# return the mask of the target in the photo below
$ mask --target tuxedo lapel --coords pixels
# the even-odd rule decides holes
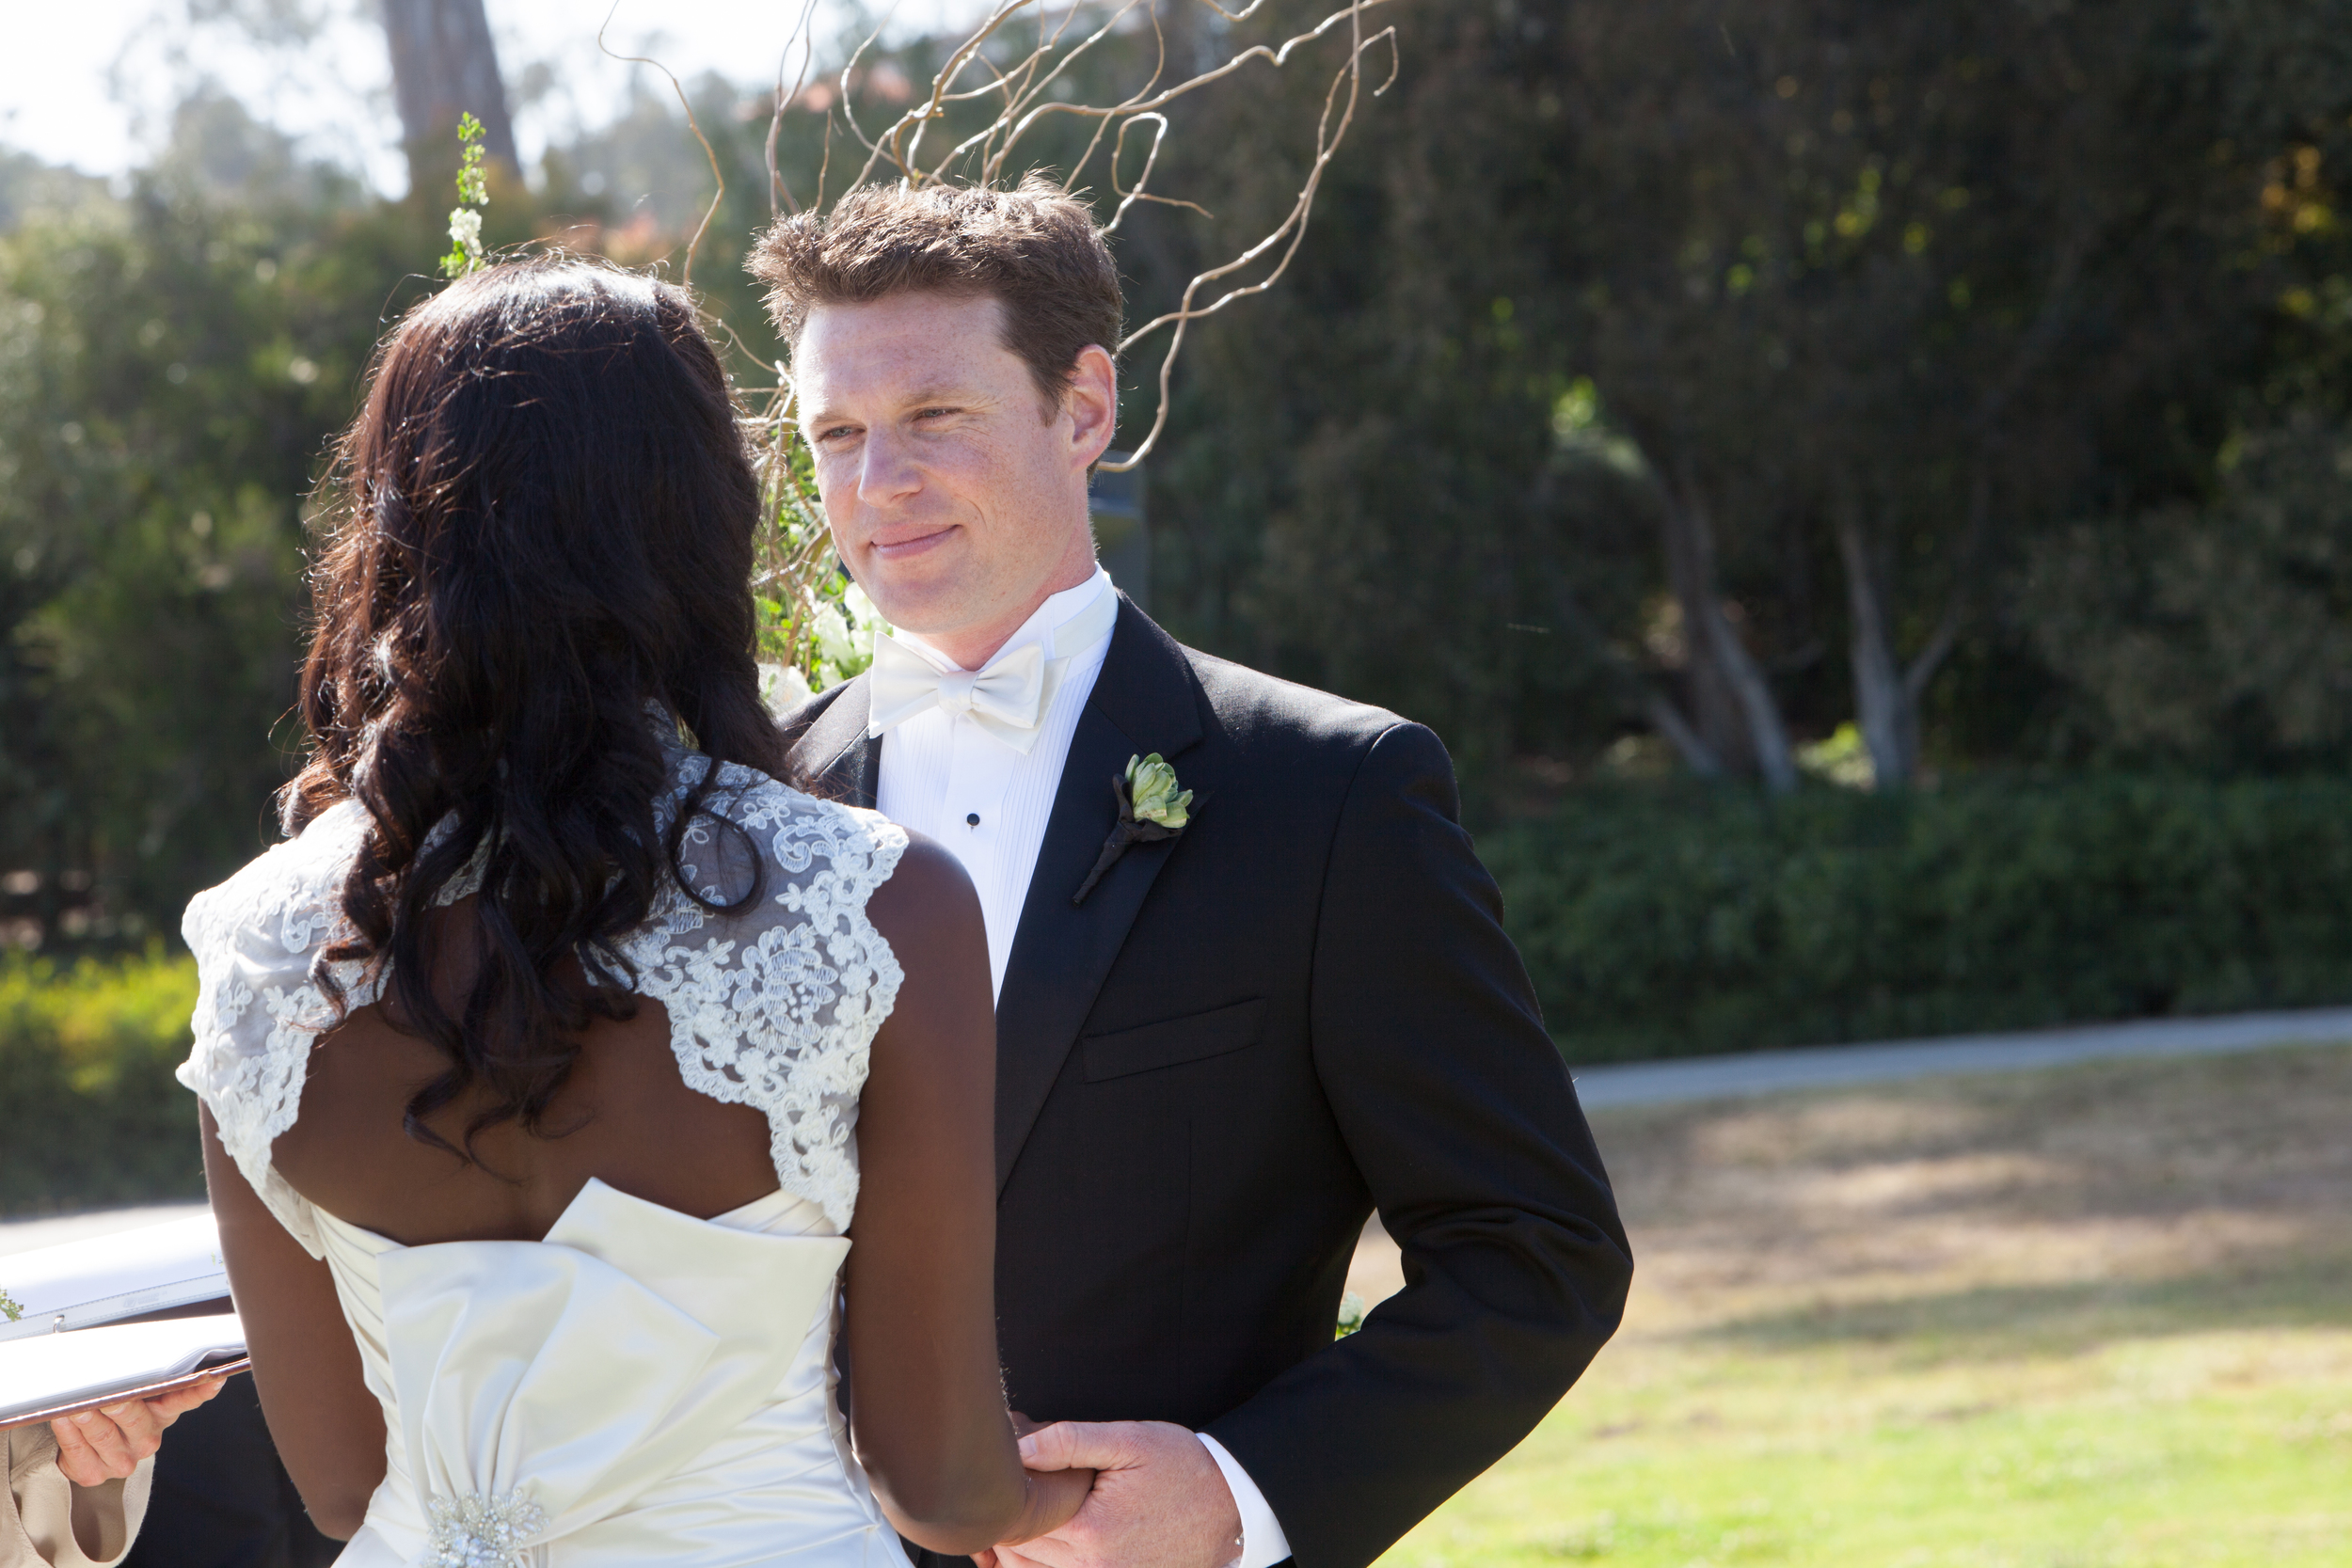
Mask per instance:
[[[815,700],[823,706],[811,718],[797,723],[798,734],[790,741],[788,753],[804,788],[823,798],[870,809],[877,804],[881,738],[866,736],[870,707],[867,677],[861,675]]]
[[[1201,736],[1199,689],[1180,647],[1121,595],[1120,612],[1101,671],[1075,730],[1009,959],[997,1006],[998,1078],[995,1132],[1000,1191],[1158,872],[1180,840],[1133,845],[1080,904],[1073,901],[1119,818],[1112,784],[1133,756],[1157,752],[1172,763]]]

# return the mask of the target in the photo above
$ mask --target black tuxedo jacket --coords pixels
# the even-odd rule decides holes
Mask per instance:
[[[1362,1565],[1520,1440],[1574,1382],[1618,1323],[1632,1267],[1610,1188],[1567,1074],[1500,918],[1500,897],[1460,826],[1450,759],[1426,728],[1183,648],[1123,600],[1111,646],[1075,733],[998,998],[998,1328],[1011,1405],[1041,1420],[1168,1420],[1214,1434],[1259,1484],[1304,1568]],[[805,787],[870,807],[879,760],[863,677],[820,694],[788,726]],[[1112,783],[1132,755],[1156,751],[1195,793],[1190,825],[1177,839],[1131,847],[1081,905],[1072,901],[1118,818]],[[1334,1318],[1359,1232],[1375,1207],[1402,1250],[1406,1287],[1336,1345]]]

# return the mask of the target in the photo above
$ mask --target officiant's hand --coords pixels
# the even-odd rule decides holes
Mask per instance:
[[[1060,1422],[1021,1438],[1024,1465],[1038,1471],[1092,1468],[1096,1473],[1093,1488],[1070,1522],[1034,1541],[995,1550],[995,1568],[1222,1568],[1239,1555],[1242,1520],[1224,1477],[1196,1434],[1183,1426],[1159,1422]]]
[[[225,1386],[225,1377],[213,1377],[181,1391],[54,1420],[51,1424],[58,1445],[58,1469],[74,1486],[96,1487],[112,1479],[129,1478],[140,1463],[157,1451],[163,1432],[181,1415],[209,1401]]]

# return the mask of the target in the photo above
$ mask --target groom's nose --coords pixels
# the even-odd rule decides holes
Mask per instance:
[[[914,459],[912,443],[898,433],[885,429],[869,429],[861,450],[858,478],[858,499],[868,507],[887,508],[922,489],[922,474]]]

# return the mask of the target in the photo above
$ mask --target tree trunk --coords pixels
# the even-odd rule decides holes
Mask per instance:
[[[1720,680],[1736,709],[1748,753],[1766,785],[1776,793],[1793,789],[1798,776],[1788,735],[1763,668],[1731,625],[1721,599],[1712,531],[1702,499],[1688,473],[1678,473],[1672,483],[1658,475],[1669,577],[1682,612],[1697,701],[1704,720],[1707,680]]]
[[[1690,771],[1700,778],[1720,777],[1724,768],[1714,751],[1690,724],[1668,697],[1645,682],[1637,689],[1636,697],[1642,716],[1670,743]]]
[[[1920,749],[1920,708],[1927,687],[1955,647],[1967,615],[1970,594],[1990,525],[1992,495],[1992,452],[1979,455],[1972,472],[1967,516],[1952,562],[1950,587],[1935,630],[1906,667],[1897,653],[1886,609],[1887,590],[1873,556],[1864,517],[1866,502],[1851,477],[1840,477],[1833,499],[1835,532],[1848,589],[1856,723],[1872,760],[1875,789],[1906,788],[1917,781]]]
[[[461,113],[470,112],[483,123],[485,153],[518,172],[519,166],[510,115],[483,0],[381,0],[412,191],[425,188],[454,166],[453,128]]]
[[[1917,713],[1898,666],[1884,613],[1884,597],[1862,523],[1860,499],[1848,491],[1836,500],[1836,534],[1847,584],[1851,629],[1851,656],[1858,728],[1872,762],[1874,787],[1882,791],[1907,787],[1915,778]]]
[[[1679,709],[1676,703],[1613,644],[1597,622],[1589,615],[1555,563],[1548,572],[1552,614],[1570,633],[1583,642],[1609,673],[1630,708],[1669,742],[1687,768],[1696,776],[1713,778],[1724,771],[1720,755]]]

